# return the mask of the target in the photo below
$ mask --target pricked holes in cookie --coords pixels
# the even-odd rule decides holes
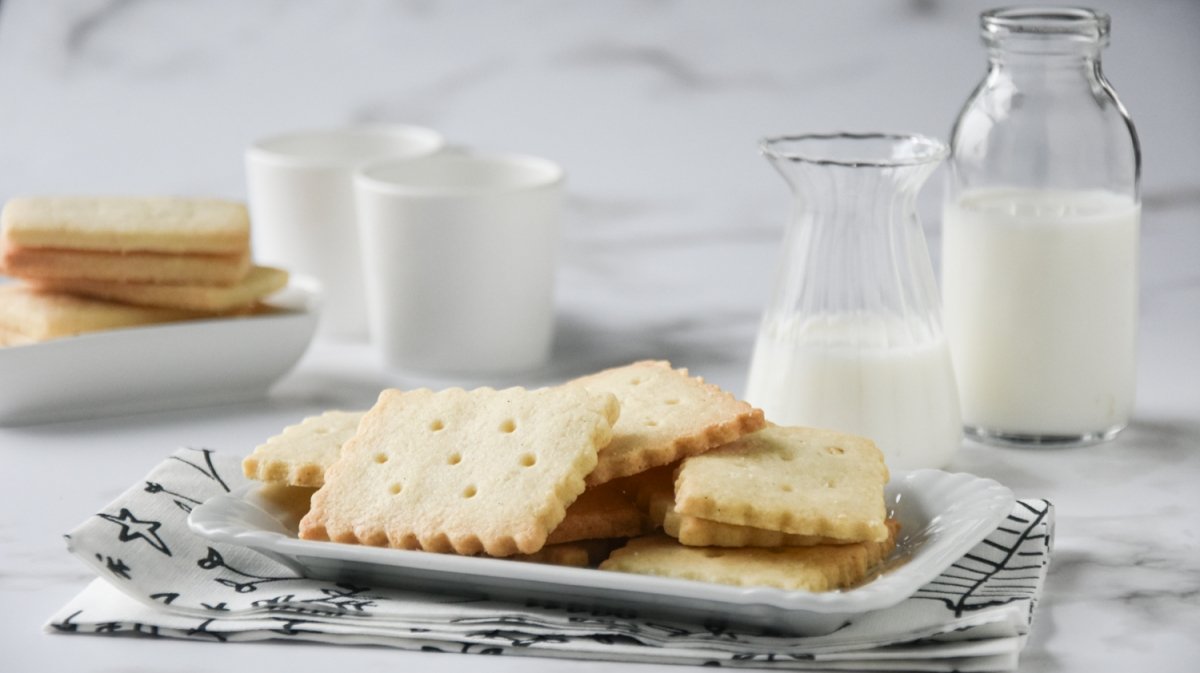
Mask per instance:
[[[837,486],[837,482],[833,480],[826,480],[825,485],[828,488],[834,488]]]
[[[643,424],[648,427],[654,427],[658,425],[658,422],[655,420],[645,420]]]
[[[826,451],[831,455],[843,455],[845,452],[843,448],[838,446],[830,446],[826,447]]]
[[[320,426],[312,430],[313,434],[320,435],[326,434],[330,432],[330,429],[326,427]]]
[[[668,399],[663,402],[667,405],[677,405],[681,402],[680,401],[679,399],[671,398],[673,399]]]
[[[374,457],[374,462],[381,464],[388,462],[388,456],[383,453],[377,453]]]
[[[477,494],[477,490],[476,486],[472,485],[468,485],[462,492],[462,497],[466,499],[473,498]]]
[[[429,424],[429,429],[434,432],[438,432],[444,429],[445,425],[443,421],[439,419],[435,419]]]
[[[447,463],[450,465],[456,465],[462,462],[462,456],[459,452],[455,452],[450,455],[447,459]]]
[[[392,483],[388,488],[389,493],[393,495],[398,495],[402,490],[402,485],[399,483]]]
[[[523,467],[531,467],[535,465],[537,461],[537,457],[533,454],[529,453],[521,454],[519,461]]]
[[[500,424],[499,428],[502,433],[513,433],[516,429],[516,422],[512,419],[506,419]]]
[[[789,493],[793,492],[793,487],[789,484],[782,484],[780,488],[782,492]]]
[[[639,378],[634,378],[630,380],[630,384],[633,385],[639,385],[643,381]]]

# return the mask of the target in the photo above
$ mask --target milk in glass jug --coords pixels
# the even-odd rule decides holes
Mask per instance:
[[[948,152],[942,143],[922,136],[878,134],[818,134],[770,138],[762,142],[762,152],[790,185],[794,195],[794,213],[785,235],[782,262],[760,327],[744,397],[776,424],[823,427],[869,437],[882,449],[890,469],[943,468],[960,445],[961,425],[954,373],[940,321],[939,297],[924,235],[914,209],[918,191]]]

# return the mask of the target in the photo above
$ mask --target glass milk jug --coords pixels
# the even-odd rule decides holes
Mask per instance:
[[[916,215],[915,202],[918,191],[948,152],[941,142],[918,136],[874,134],[791,135],[763,140],[761,150],[794,191],[794,215],[785,235],[782,264],[762,319],[749,374],[745,399],[763,409],[767,419],[777,424],[823,427],[869,437],[880,447],[891,470],[944,467],[952,457],[961,441],[961,423],[950,357],[940,323],[938,295],[924,235]]]
[[[1133,124],[1100,70],[1100,53],[1108,39],[1109,17],[1091,10],[1063,8],[1018,8],[989,11],[981,16],[982,34],[988,53],[988,72],[961,112],[953,129],[943,224],[942,280],[945,324],[955,365],[966,434],[981,441],[1003,444],[1054,445],[1084,444],[1113,438],[1127,423],[1134,403],[1140,152]]]

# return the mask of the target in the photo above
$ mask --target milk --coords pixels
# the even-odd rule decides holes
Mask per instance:
[[[949,352],[944,338],[936,330],[915,320],[910,325],[876,316],[848,315],[812,319],[797,317],[779,321],[767,320],[759,334],[744,398],[764,411],[767,420],[782,425],[803,425],[827,428],[869,437],[880,447],[891,470],[943,467],[957,450],[961,437],[960,416]]]
[[[1030,435],[1045,441],[1088,440],[1111,436],[1128,422],[1133,404],[1137,302],[1137,268],[1140,207],[1132,198],[1104,191],[1008,190],[969,191],[945,209],[943,227],[943,288],[944,324],[953,356],[965,425],[971,433],[996,435]]]

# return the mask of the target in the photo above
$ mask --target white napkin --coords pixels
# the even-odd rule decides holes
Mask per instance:
[[[203,449],[181,449],[151,471],[148,476],[67,536],[69,548],[101,575],[49,620],[46,630],[59,633],[142,635],[220,641],[278,639],[389,646],[404,649],[645,662],[792,669],[990,671],[1014,669],[1029,630],[1050,559],[1053,509],[1046,500],[1021,500],[996,532],[938,578],[896,607],[863,614],[832,634],[811,637],[779,636],[760,631],[667,621],[561,605],[517,604],[306,579],[277,562],[248,549],[213,543],[190,532],[185,519],[193,506],[245,483],[238,457]]]

